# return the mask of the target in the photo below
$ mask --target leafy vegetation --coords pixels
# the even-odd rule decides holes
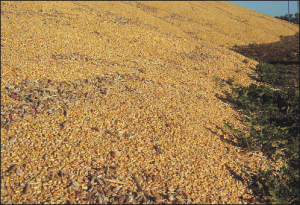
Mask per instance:
[[[234,89],[233,94],[230,95],[226,92],[227,97],[231,98],[238,106],[242,107],[245,111],[244,119],[247,119],[251,131],[245,133],[241,133],[240,129],[234,129],[234,126],[224,122],[224,126],[234,133],[237,138],[246,146],[248,150],[260,150],[264,153],[271,159],[276,161],[282,158],[285,162],[278,172],[269,164],[267,164],[269,168],[266,172],[260,171],[258,175],[259,190],[265,193],[276,203],[295,203],[299,202],[299,118],[299,91],[292,81],[289,74],[294,74],[295,71],[288,67],[279,65],[275,66],[265,63],[259,63],[256,71],[259,77],[259,81],[264,82],[269,85],[260,85],[252,84],[248,87],[241,87]],[[277,90],[271,89],[271,86],[279,86],[284,89]]]
[[[244,62],[246,65],[249,61],[246,59],[245,59],[241,62]]]
[[[226,81],[223,79],[219,78],[215,78],[215,82],[221,87],[224,87],[226,85]]]
[[[275,66],[272,65],[267,63],[261,63],[257,65],[257,71],[256,71],[258,74],[261,82],[265,82],[273,86],[282,85],[288,86],[292,86],[293,82],[289,77],[289,75],[296,75],[296,70],[291,68],[291,67],[279,65]]]
[[[219,78],[215,78],[215,82],[221,87],[225,86],[227,84],[231,86],[232,84],[233,86],[234,78],[228,77],[227,80],[226,80]]]
[[[228,77],[226,81],[225,82],[229,85],[233,85],[234,78]]]

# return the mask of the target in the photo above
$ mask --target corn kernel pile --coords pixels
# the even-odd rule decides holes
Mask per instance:
[[[266,170],[266,157],[261,153],[252,152],[244,154],[233,135],[224,128],[223,123],[228,122],[245,131],[246,127],[242,124],[240,111],[224,100],[223,89],[231,93],[233,87],[257,83],[249,77],[258,62],[248,59],[249,63],[243,63],[245,57],[225,48],[234,44],[267,43],[279,40],[279,35],[292,35],[297,31],[297,27],[258,13],[224,2],[29,2],[1,2],[1,203],[216,203],[258,203],[249,186],[252,177],[259,169]],[[218,79],[226,80],[234,78],[233,86],[227,84],[220,86]],[[218,19],[212,14],[206,12],[218,12]]]

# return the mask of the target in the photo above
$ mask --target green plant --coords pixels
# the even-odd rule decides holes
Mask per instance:
[[[240,140],[242,143],[243,144],[245,145],[246,143],[248,150],[251,150],[251,146],[250,148],[248,141],[247,137],[248,138],[246,134],[248,133],[241,133],[240,129],[234,129],[234,125],[230,125],[229,123],[224,123],[224,127],[229,129],[229,131],[234,133],[236,138]]]
[[[234,79],[229,77],[228,76],[227,80],[226,80],[219,78],[215,78],[215,80],[214,81],[222,87],[226,85],[226,84],[231,85],[233,84]]]
[[[245,58],[242,62],[247,64],[249,61],[246,59]]]
[[[234,80],[234,78],[232,78],[228,77],[226,81],[227,84],[232,85],[232,84]]]
[[[285,85],[290,86],[292,82],[288,74],[295,74],[295,71],[289,67],[285,66],[276,66],[266,63],[259,63],[257,66],[256,73],[258,74],[260,81],[265,82],[273,86],[281,85]]]
[[[264,172],[260,170],[259,173],[259,189],[261,190],[265,190],[270,196],[273,201],[277,203],[282,204],[294,203],[296,204],[300,202],[299,195],[299,170],[296,171],[291,168],[286,162],[281,168],[279,173],[273,169],[275,168],[270,165],[271,164],[267,164],[269,168],[270,169]]]
[[[280,90],[274,90],[264,85],[259,86],[252,84],[248,87],[241,87],[234,89],[231,95],[226,91],[223,91],[230,99],[245,110],[245,116],[243,116],[243,122],[247,121],[250,128],[248,132],[243,133],[238,129],[234,129],[234,126],[224,122],[225,128],[234,133],[234,136],[240,140],[250,150],[257,150],[259,149],[271,159],[275,161],[282,159],[287,163],[278,172],[268,164],[269,168],[266,172],[259,171],[259,188],[264,190],[267,195],[275,202],[280,203],[294,203],[299,202],[299,131],[300,127],[299,118],[299,90],[291,88]],[[278,77],[284,73],[293,72],[283,67],[275,67],[264,63],[258,64],[261,74],[261,80],[266,81],[270,84],[282,83],[283,86],[289,84],[287,79]]]
[[[257,138],[257,143],[269,144],[269,147],[265,147],[266,151],[271,152],[270,154],[274,154],[272,150],[273,145],[279,146],[277,140],[281,139],[282,141],[284,136],[289,137],[296,134],[297,128],[299,128],[299,107],[298,103],[299,95],[299,90],[289,88],[289,89],[283,91],[277,90],[274,91],[269,88],[262,85],[258,86],[252,83],[248,88],[241,88],[234,90],[233,95],[234,100],[236,104],[242,107],[248,111],[247,115],[252,115],[248,118],[251,120],[251,125],[256,126],[261,126],[260,136],[255,138]],[[272,140],[270,140],[268,135],[272,135]],[[263,136],[267,136],[266,140]]]
[[[215,82],[221,86],[222,87],[226,85],[226,84],[225,80],[219,78],[215,78]]]

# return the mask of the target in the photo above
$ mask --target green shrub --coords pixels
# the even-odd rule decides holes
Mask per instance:
[[[281,167],[280,172],[281,173],[277,173],[268,163],[269,170],[265,172],[260,171],[259,174],[259,188],[260,190],[264,190],[269,194],[271,199],[275,202],[281,204],[289,204],[287,203],[294,204],[299,204],[300,200],[299,199],[299,169],[295,170],[292,168],[286,163]]]
[[[259,86],[252,84],[248,87],[241,87],[234,89],[232,95],[225,93],[229,97],[239,106],[245,109],[250,131],[243,133],[238,129],[236,129],[228,123],[224,123],[224,126],[236,134],[234,135],[245,144],[249,150],[257,150],[259,149],[269,157],[275,161],[281,158],[287,163],[277,173],[268,163],[269,169],[265,172],[259,171],[259,188],[264,190],[274,202],[281,203],[294,203],[299,202],[299,129],[299,90],[291,88],[280,90],[273,90],[269,87],[263,85]],[[283,67],[260,63],[258,66],[261,80],[270,84],[274,85],[278,84],[285,85],[289,84],[287,76],[281,75],[292,71]]]
[[[257,66],[258,70],[257,68],[256,73],[258,74],[260,81],[265,82],[273,86],[279,85],[283,85],[290,86],[291,84],[291,80],[289,76],[286,74],[293,74],[296,72],[287,66],[283,66],[277,65],[276,66],[266,63],[259,63]]]

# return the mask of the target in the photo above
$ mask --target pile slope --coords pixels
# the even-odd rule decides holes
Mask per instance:
[[[239,85],[246,86],[255,82],[249,77],[258,62],[225,48],[234,45],[246,45],[250,43],[270,43],[278,41],[280,37],[294,35],[300,28],[286,22],[225,2],[9,2],[1,1],[1,203],[81,203],[130,202],[141,199],[157,203],[177,200],[181,203],[230,203],[255,202],[247,183],[259,168],[266,170],[265,157],[258,152],[243,156],[223,127],[223,121],[245,130],[240,118],[240,113],[229,104],[222,102],[219,97],[225,97],[221,90],[231,91],[232,87],[225,85],[221,88],[218,80],[234,79],[233,87]],[[142,190],[146,197],[133,197]]]

